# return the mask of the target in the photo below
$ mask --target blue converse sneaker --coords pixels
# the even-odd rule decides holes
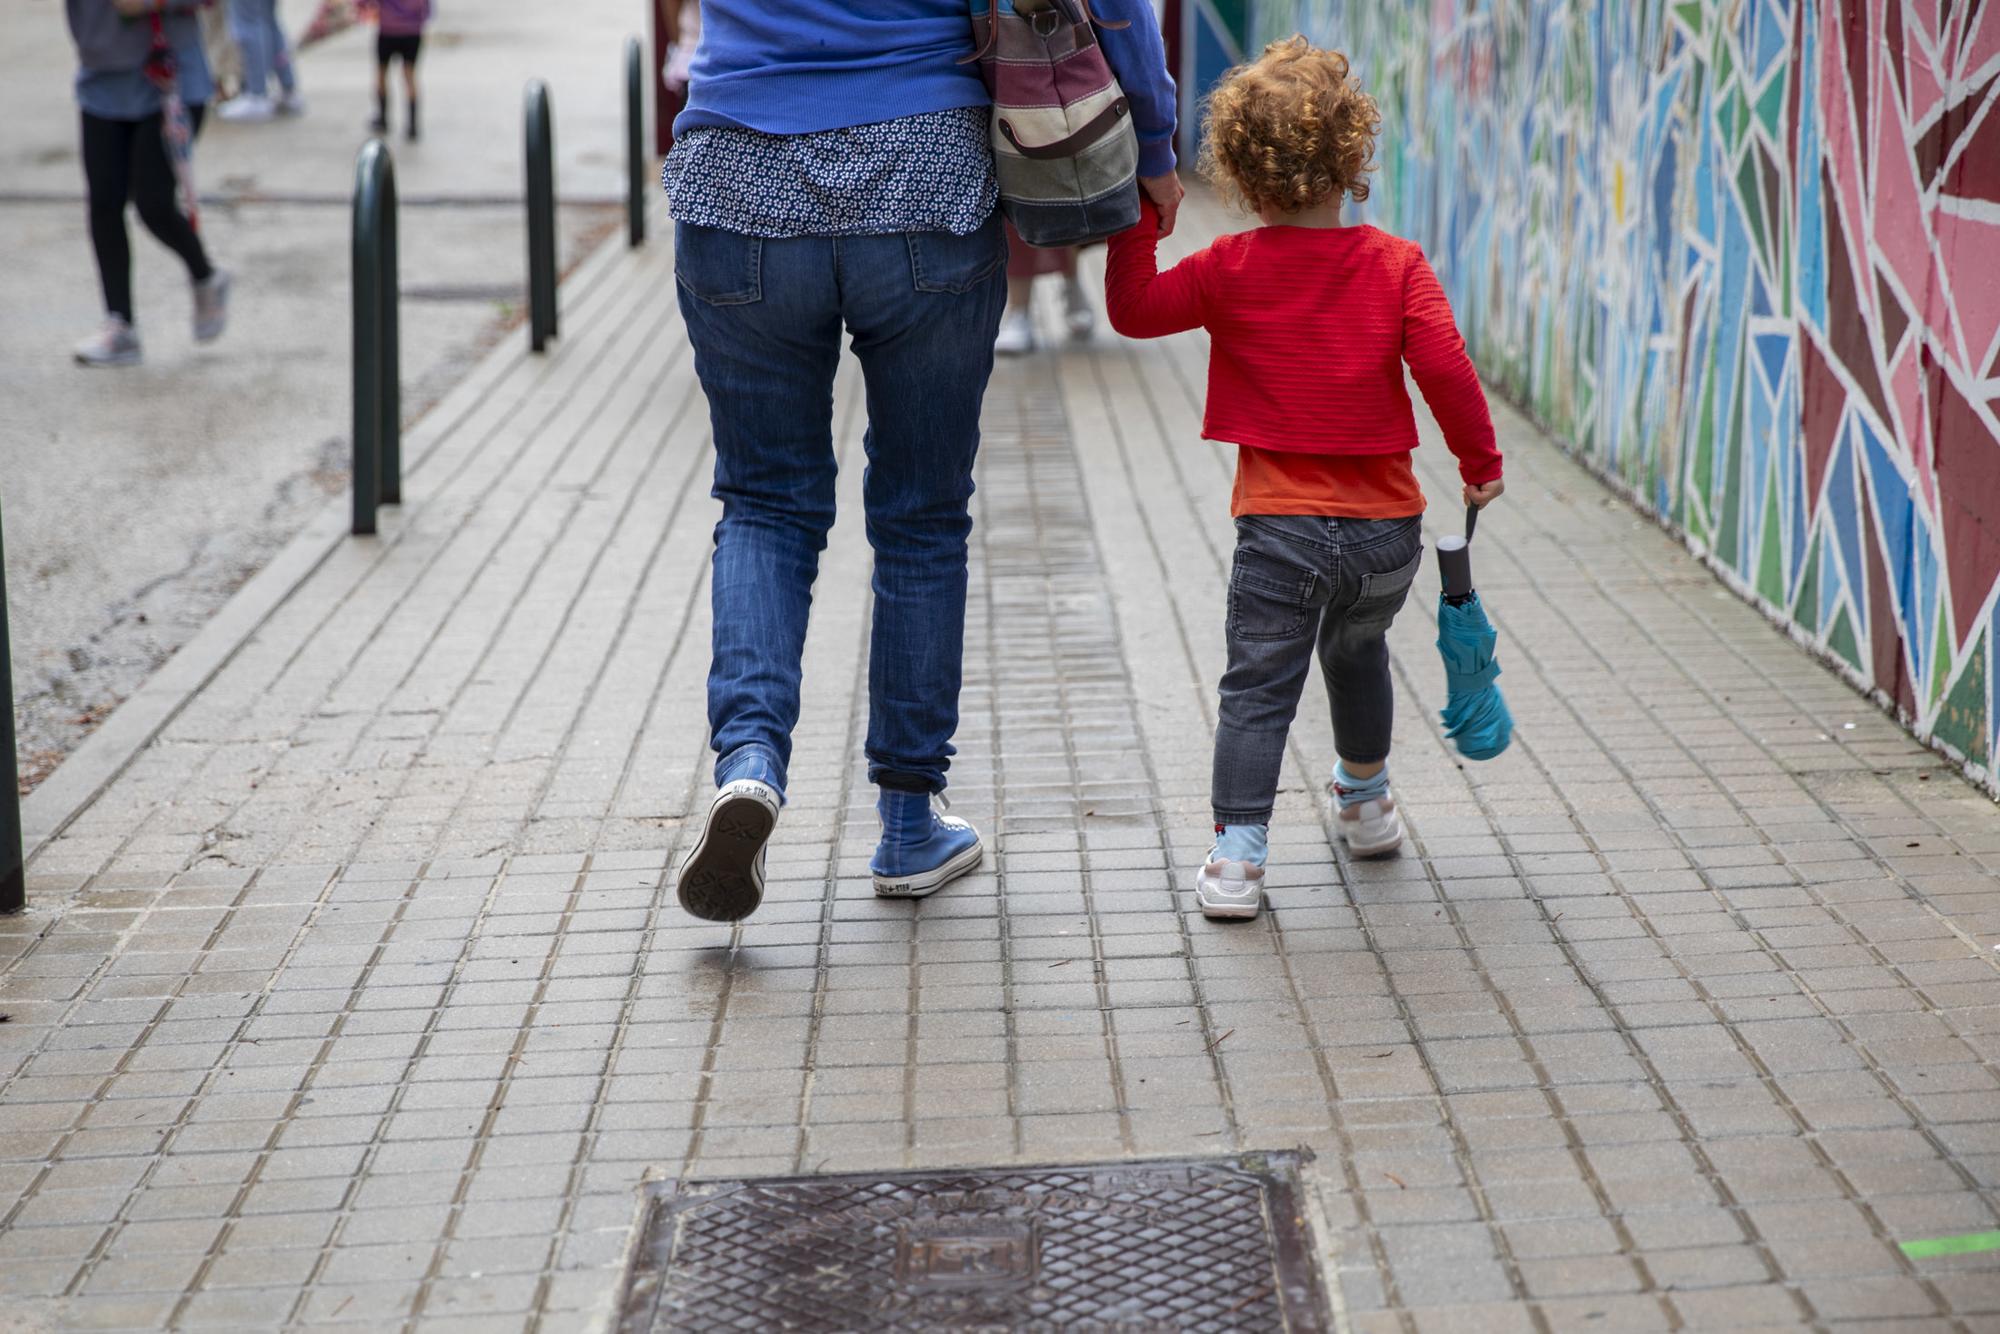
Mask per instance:
[[[881,789],[877,805],[884,833],[870,866],[877,896],[916,899],[932,894],[951,881],[976,869],[983,859],[983,846],[978,832],[965,821],[936,813],[927,794]]]
[[[777,789],[761,780],[744,778],[725,783],[712,802],[701,838],[684,862],[677,880],[677,896],[682,907],[694,916],[711,921],[732,922],[749,916],[760,905],[764,890],[765,846],[775,827],[783,800]]]

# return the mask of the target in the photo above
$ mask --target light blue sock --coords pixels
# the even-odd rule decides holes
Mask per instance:
[[[1347,809],[1367,801],[1385,799],[1390,792],[1389,773],[1386,764],[1379,774],[1369,779],[1358,779],[1349,773],[1342,761],[1336,764],[1333,779],[1340,808]]]
[[[1260,869],[1265,865],[1268,853],[1268,826],[1261,824],[1218,826],[1214,856],[1215,860],[1241,862]]]

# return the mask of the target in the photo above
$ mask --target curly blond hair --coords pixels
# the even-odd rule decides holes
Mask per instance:
[[[1377,103],[1351,76],[1349,59],[1341,52],[1315,48],[1300,35],[1270,44],[1258,59],[1231,70],[1210,97],[1201,169],[1212,182],[1254,211],[1299,212],[1342,197],[1364,202],[1369,196],[1375,144],[1382,123]]]

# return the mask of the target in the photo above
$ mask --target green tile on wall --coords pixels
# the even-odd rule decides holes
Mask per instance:
[[[1801,587],[1793,607],[1793,616],[1798,625],[1809,634],[1816,634],[1818,629],[1819,575],[1820,540],[1816,535],[1807,554]]]
[[[1936,735],[1981,766],[1988,762],[1987,687],[1987,643],[1981,642],[1975,648],[1968,663],[1947,695],[1936,725]]]
[[[1839,611],[1828,639],[1829,646],[1852,667],[1858,670],[1862,669],[1861,656],[1848,608],[1844,604]]]
[[[1932,653],[1933,668],[1925,703],[1936,700],[1943,691],[1951,667],[1953,643],[1950,632],[1949,605],[1947,600],[1941,598]]]
[[[1782,607],[1785,601],[1782,562],[1782,542],[1775,463],[1772,464],[1767,484],[1757,576],[1757,588],[1760,595],[1774,608]]]
[[[1721,496],[1717,506],[1719,530],[1715,551],[1716,558],[1732,569],[1739,569],[1741,564],[1740,537],[1742,524],[1743,416],[1744,374],[1738,375],[1727,426],[1727,459],[1723,476]]]

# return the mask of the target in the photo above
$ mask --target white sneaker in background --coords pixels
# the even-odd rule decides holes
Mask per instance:
[[[1033,316],[1030,310],[1009,309],[1003,317],[995,342],[995,352],[1002,355],[1023,355],[1033,350],[1036,342]]]
[[[237,123],[258,123],[271,121],[277,114],[277,105],[269,97],[243,93],[224,102],[217,110],[216,115],[222,120]]]
[[[116,367],[136,365],[143,359],[140,339],[134,326],[120,316],[107,315],[99,330],[75,346],[74,355],[78,364],[89,367]]]
[[[1078,341],[1088,340],[1093,334],[1096,323],[1096,313],[1080,281],[1072,279],[1066,282],[1064,291],[1065,325],[1071,338]]]
[[[307,104],[301,92],[295,88],[290,90],[282,91],[274,104],[275,114],[282,116],[294,117],[304,115],[307,109]]]
[[[233,278],[228,270],[218,267],[213,270],[208,278],[193,284],[194,299],[193,336],[198,343],[209,343],[220,337],[227,325],[231,287]]]
[[[1363,858],[1382,856],[1397,850],[1403,842],[1404,832],[1393,796],[1361,802],[1351,807],[1339,808],[1337,795],[1332,798],[1336,805],[1336,825],[1352,856]]]

